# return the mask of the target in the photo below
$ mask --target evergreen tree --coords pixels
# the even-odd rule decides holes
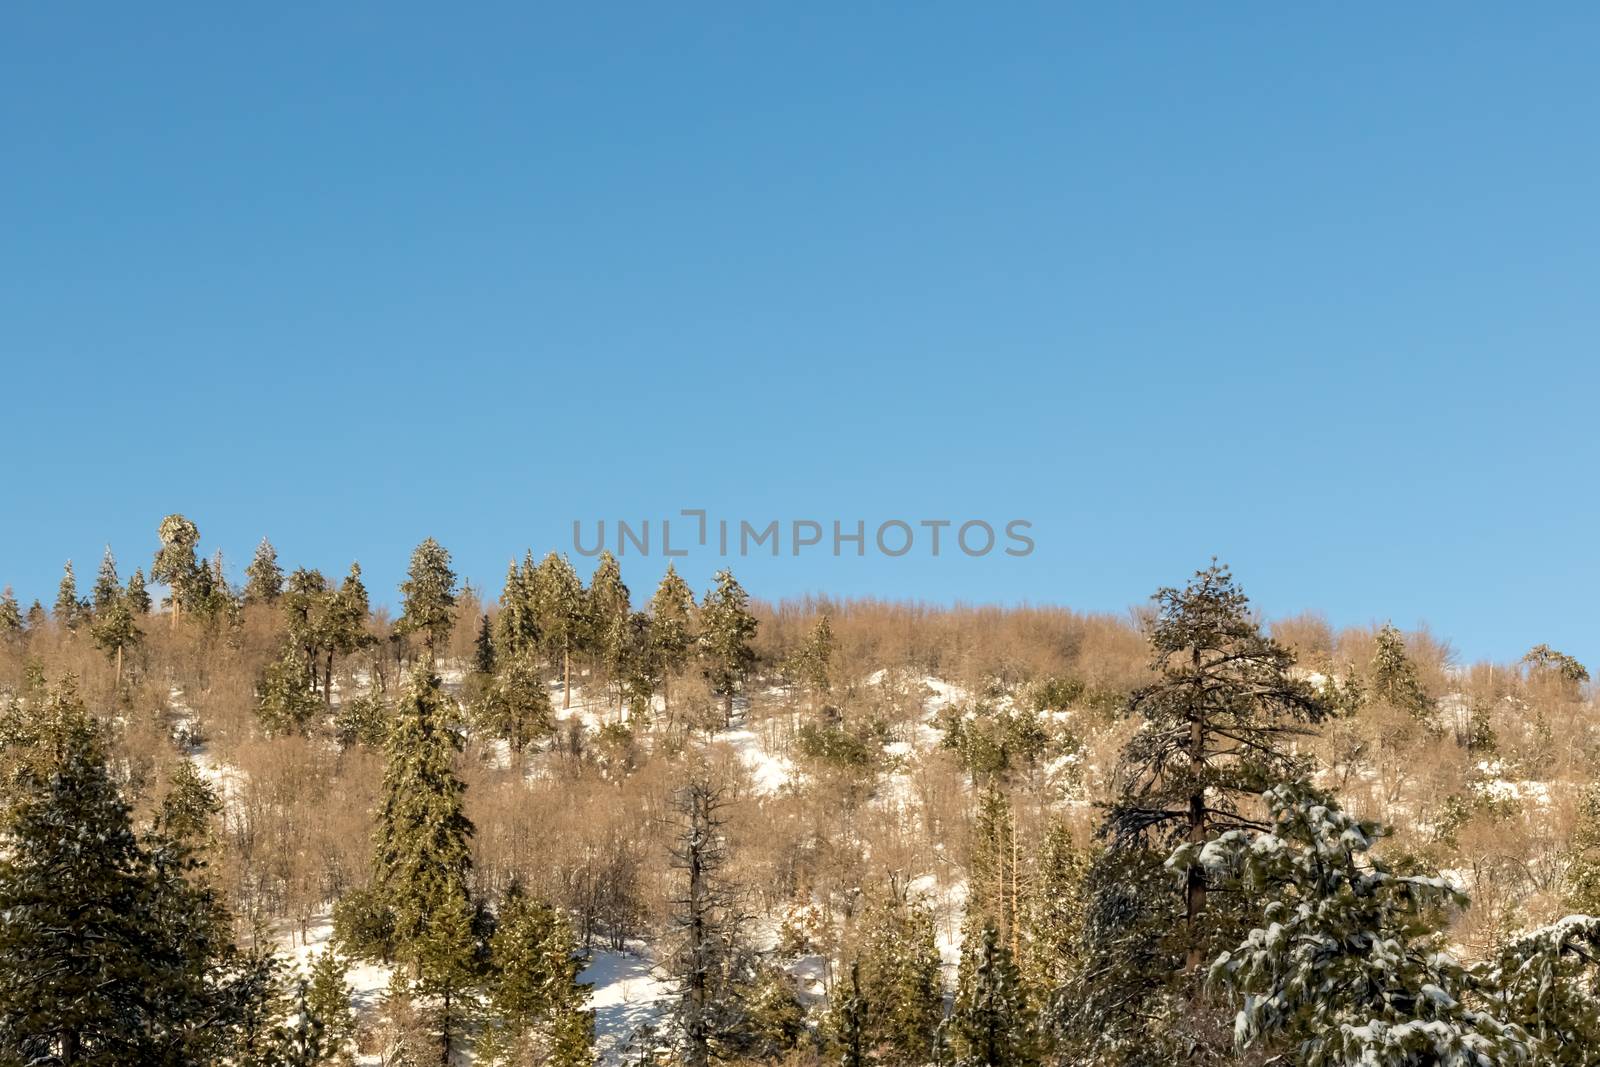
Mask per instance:
[[[1600,918],[1590,915],[1570,915],[1546,926],[1512,937],[1491,960],[1473,969],[1474,1004],[1486,1015],[1504,1022],[1524,1035],[1532,1063],[1554,1067],[1593,1067],[1600,1059],[1600,945]]]
[[[25,626],[14,591],[9,585],[0,594],[0,641],[13,641],[19,639],[24,632]]]
[[[26,618],[28,632],[36,632],[42,628],[47,619],[47,613],[39,600],[35,599],[30,606]]]
[[[1429,719],[1436,705],[1422,687],[1415,665],[1408,656],[1404,640],[1399,630],[1390,623],[1386,623],[1379,631],[1376,641],[1376,649],[1372,663],[1372,690],[1375,697],[1422,720]]]
[[[533,1062],[547,1063],[557,1067],[585,1067],[593,1062],[594,1013],[586,1008],[589,986],[578,981],[580,968],[573,931],[563,915],[544,903],[531,900],[514,883],[502,903],[491,947],[493,977],[490,1004],[495,1017],[492,1058],[486,1058],[480,1046],[479,1059],[489,1064],[517,1065]]]
[[[1579,797],[1577,815],[1569,846],[1571,859],[1567,870],[1563,895],[1566,907],[1573,912],[1600,916],[1600,784],[1593,784]]]
[[[854,961],[851,966],[842,989],[830,1005],[828,1021],[829,1036],[841,1067],[867,1067],[871,1045],[868,1030],[868,1018],[871,1006],[861,989],[859,961]]]
[[[304,688],[314,692],[318,690],[320,665],[325,654],[330,655],[334,646],[337,623],[336,595],[320,571],[298,567],[288,577],[281,601],[287,622],[288,640],[299,649],[299,661],[304,667]]]
[[[545,684],[531,655],[523,653],[502,664],[499,672],[491,681],[479,702],[477,710],[477,725],[490,736],[508,741],[514,753],[521,754],[526,746],[554,732],[554,714]]]
[[[370,610],[368,595],[361,577],[360,565],[353,562],[347,575],[336,593],[332,594],[327,606],[325,641],[325,664],[323,690],[325,706],[331,707],[331,692],[336,655],[348,656],[369,647],[375,640],[366,628]]]
[[[481,675],[492,676],[496,668],[496,652],[490,616],[486,612],[481,618],[479,630],[474,649],[473,671]]]
[[[835,642],[829,617],[823,614],[818,620],[806,640],[789,661],[789,671],[810,695],[814,704],[824,698],[831,689],[830,671]]]
[[[725,569],[715,575],[715,587],[704,595],[700,617],[701,624],[700,643],[704,673],[712,688],[723,697],[724,722],[731,724],[734,696],[755,662],[755,653],[751,646],[758,624],[748,609],[748,596],[730,572]]]
[[[873,898],[866,903],[852,933],[853,953],[851,976],[861,1018],[849,1024],[857,1027],[876,1060],[916,1066],[928,1062],[943,1012],[942,972],[933,916],[927,908],[893,891],[887,898]]]
[[[583,637],[586,600],[582,583],[566,557],[552,552],[541,561],[528,584],[535,623],[546,654],[552,661],[560,663],[563,686],[563,709],[570,708],[571,684],[571,658]]]
[[[453,1052],[471,1024],[481,1014],[476,992],[482,981],[482,963],[476,923],[477,913],[463,887],[462,891],[445,893],[434,905],[410,948],[416,971],[415,990],[431,1000],[429,1014],[439,1045],[439,1063],[445,1067],[451,1063]]]
[[[424,540],[413,552],[407,578],[399,587],[403,597],[403,611],[396,628],[402,634],[421,633],[429,656],[433,658],[448,639],[453,624],[456,599],[456,575],[452,569],[450,554],[431,537]]]
[[[91,634],[97,646],[105,652],[114,663],[116,686],[120,688],[125,650],[138,644],[142,639],[143,635],[119,586],[113,584],[111,597],[97,608],[91,627]]]
[[[385,903],[394,913],[395,956],[405,962],[418,963],[419,945],[436,911],[457,898],[468,899],[467,876],[471,866],[470,841],[474,828],[463,812],[464,785],[452,766],[460,745],[450,720],[452,703],[441,689],[439,680],[424,663],[413,671],[389,732],[375,841],[375,881]]]
[[[525,558],[520,568],[514,559],[509,565],[494,629],[494,651],[507,657],[529,654],[538,648],[540,635],[535,598],[536,571],[530,553]]]
[[[106,610],[114,603],[121,599],[122,589],[111,547],[107,545],[91,593],[94,614],[98,615]]]
[[[670,680],[685,670],[695,642],[694,619],[696,607],[692,591],[687,583],[677,573],[671,563],[649,605],[650,623],[649,631],[650,643],[649,657],[660,672],[663,683],[663,698],[670,709]]]
[[[350,999],[352,991],[347,978],[348,966],[331,947],[313,956],[304,996],[305,1014],[319,1021],[320,1038],[313,1063],[332,1062],[345,1053],[353,1041],[356,1030]]]
[[[607,679],[620,685],[623,678],[627,654],[630,647],[630,592],[622,580],[619,563],[608,551],[602,551],[590,583],[584,611],[585,645],[596,665]]]
[[[980,796],[973,837],[967,910],[969,914],[982,916],[995,924],[1003,940],[1010,944],[1015,955],[1020,929],[1018,913],[1022,896],[1021,851],[1010,803],[998,786],[992,784]]]
[[[958,989],[948,1028],[948,1041],[956,1067],[1028,1067],[1040,1061],[1034,1019],[1011,954],[991,921],[984,921],[979,930],[971,930],[963,945]]]
[[[320,708],[314,694],[307,683],[307,678],[313,671],[300,644],[292,642],[285,645],[279,657],[265,668],[256,685],[257,715],[267,731],[273,735],[304,734]]]
[[[1076,979],[1080,969],[1081,947],[1086,916],[1085,882],[1088,858],[1075,844],[1068,826],[1058,823],[1048,829],[1036,863],[1032,886],[1020,914],[1023,925],[1022,949],[1016,960],[1032,1005],[1042,1016],[1054,1010],[1053,998]]]
[[[278,562],[276,550],[267,538],[263,537],[256,549],[252,561],[246,569],[246,583],[243,595],[245,604],[270,605],[276,603],[283,590],[284,576]]]
[[[0,831],[0,1009],[0,1062],[84,1064],[179,1063],[192,1028],[191,1014],[208,1014],[206,974],[195,975],[175,937],[190,932],[188,923],[176,931],[167,925],[177,911],[163,893],[168,887],[135,837],[126,805],[109,775],[100,730],[68,684],[52,691],[34,718],[32,742],[12,761]]]
[[[177,625],[180,609],[190,607],[195,597],[202,567],[197,560],[195,549],[199,539],[199,531],[192,522],[180,514],[172,514],[163,519],[157,531],[162,546],[155,555],[149,577],[168,586],[173,628]]]
[[[1179,839],[1204,842],[1217,829],[1249,824],[1239,812],[1240,803],[1291,777],[1301,766],[1286,744],[1307,732],[1303,724],[1320,720],[1327,712],[1315,690],[1291,674],[1295,657],[1260,630],[1248,613],[1248,601],[1225,567],[1213,563],[1182,590],[1167,588],[1156,593],[1157,612],[1149,633],[1158,680],[1134,694],[1129,707],[1146,721],[1124,750],[1118,773],[1120,795],[1109,811],[1107,827],[1121,845],[1150,840],[1165,845]],[[1196,863],[1184,875],[1186,958],[1192,967],[1206,958],[1209,946],[1202,918],[1208,890],[1204,869]]]
[[[138,618],[149,614],[152,606],[151,599],[146,588],[144,573],[141,568],[137,568],[130,577],[126,588],[125,599],[131,612]]]
[[[54,617],[58,626],[68,631],[75,631],[88,612],[87,603],[79,599],[72,562],[69,558],[65,565],[63,575],[58,588],[58,593],[54,608]]]
[[[1397,874],[1371,848],[1386,830],[1345,814],[1331,796],[1300,780],[1271,788],[1265,796],[1271,822],[1263,829],[1235,827],[1206,842],[1184,842],[1167,862],[1177,872],[1201,863],[1219,883],[1234,886],[1260,902],[1260,925],[1210,966],[1212,979],[1243,998],[1234,1029],[1240,1051],[1288,1044],[1299,1062],[1334,1064],[1392,1064],[1521,1063],[1529,1060],[1528,1038],[1512,1021],[1472,1008],[1473,976],[1445,950],[1442,923],[1448,909],[1465,905],[1465,898],[1439,877]]]

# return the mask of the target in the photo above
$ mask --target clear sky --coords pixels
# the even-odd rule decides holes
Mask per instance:
[[[1514,657],[1539,640],[1600,661],[1595,499],[1600,190],[1600,8],[1588,4],[1226,5],[598,5],[347,4],[226,11],[215,5],[12,4],[0,21],[0,352],[7,423],[0,581],[49,602],[66,556],[87,583],[108,540],[125,566],[148,565],[161,515],[183,510],[238,569],[266,533],[289,565],[364,566],[376,600],[392,602],[411,545],[430,533],[452,550],[463,574],[496,588],[510,554],[571,548],[573,519],[656,519],[695,507],[736,520],[817,520],[1028,519],[1037,548],[1030,556],[832,556],[831,549],[731,561],[751,592],[771,598],[813,591],[948,601],[1037,601],[1116,612],[1221,555],[1269,616],[1319,608],[1337,623],[1427,623],[1468,656]],[[636,593],[654,585],[665,559],[623,557]],[[722,561],[702,550],[678,564],[699,588]]]

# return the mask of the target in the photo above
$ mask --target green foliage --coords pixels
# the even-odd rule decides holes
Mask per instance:
[[[1574,657],[1556,650],[1545,644],[1540,644],[1532,648],[1521,660],[1528,668],[1530,676],[1537,678],[1556,678],[1573,687],[1589,680],[1589,673],[1586,667]]]
[[[670,563],[649,605],[650,623],[650,658],[668,676],[684,671],[695,642],[695,602],[690,588]]]
[[[958,990],[946,1032],[952,1062],[959,1067],[1026,1067],[1040,1062],[1040,1050],[1035,1029],[1035,1020],[1009,949],[1003,944],[993,923],[985,922],[979,930],[970,929],[963,945]]]
[[[147,590],[143,569],[136,568],[127,583],[125,598],[130,609],[135,615],[141,617],[149,614],[152,606],[151,598]]]
[[[424,540],[413,552],[407,578],[400,586],[403,599],[402,613],[396,624],[396,631],[402,634],[421,634],[430,657],[434,655],[447,639],[453,624],[456,599],[456,575],[452,569],[450,554],[431,537]]]
[[[795,734],[795,752],[800,760],[814,765],[848,773],[863,774],[874,771],[882,760],[884,735],[880,724],[871,721],[847,726],[839,717],[835,708],[824,708],[821,721],[805,722]]]
[[[0,640],[17,640],[24,634],[25,626],[14,591],[9,585],[0,594]]]
[[[1398,875],[1372,849],[1385,830],[1345,814],[1329,795],[1302,781],[1277,786],[1267,792],[1269,830],[1232,829],[1205,843],[1187,842],[1175,851],[1168,865],[1179,872],[1197,863],[1260,905],[1259,925],[1234,949],[1221,953],[1211,965],[1211,978],[1244,999],[1234,1029],[1240,1050],[1286,1044],[1307,1064],[1514,1063],[1527,1059],[1528,1042],[1517,1026],[1469,1005],[1475,981],[1444,948],[1442,920],[1447,908],[1463,906],[1466,898],[1438,877]]]
[[[453,705],[426,664],[421,664],[412,672],[389,733],[374,843],[374,884],[383,904],[393,915],[393,956],[416,967],[421,983],[452,991],[473,965],[469,961],[472,917],[467,879],[471,864],[470,841],[474,830],[463,809],[464,786],[452,767],[460,742],[452,727]]]
[[[1600,784],[1591,784],[1579,799],[1576,820],[1569,845],[1571,860],[1567,872],[1563,896],[1567,908],[1575,912],[1592,915],[1600,915]]]
[[[521,653],[501,662],[499,671],[490,681],[475,708],[476,726],[489,736],[507,741],[514,752],[520,753],[529,745],[551,734],[554,729],[554,712],[544,679],[530,653]]]
[[[700,616],[700,646],[703,674],[713,690],[723,696],[725,718],[731,719],[734,695],[755,663],[755,654],[751,645],[758,623],[748,610],[748,596],[729,570],[724,569],[715,575],[715,587],[704,595]]]
[[[89,604],[78,596],[72,561],[68,559],[64,567],[64,573],[59,585],[53,614],[57,625],[68,631],[75,631],[89,616]]]
[[[306,683],[312,667],[300,645],[292,643],[286,645],[277,659],[267,665],[258,681],[256,689],[256,709],[258,717],[264,728],[272,735],[305,734],[322,706]]]
[[[976,707],[951,706],[941,709],[935,720],[936,727],[942,731],[941,747],[957,754],[975,785],[1007,780],[1013,774],[1034,767],[1050,747],[1051,736],[1039,712],[1011,706],[999,708],[980,702]]]
[[[105,550],[92,591],[91,600],[94,613],[98,616],[120,599],[122,591],[120,579],[117,573],[114,556],[108,544]]]
[[[932,913],[923,905],[892,894],[867,900],[851,931],[853,1004],[845,1004],[833,1013],[834,1041],[842,1047],[859,1040],[876,1061],[909,1065],[927,1063],[943,1012],[942,974]]]
[[[593,1013],[586,1008],[589,987],[577,980],[580,968],[573,931],[563,915],[545,903],[528,899],[515,884],[503,900],[490,949],[491,969],[490,1007],[493,1013],[491,1056],[486,1058],[480,1045],[479,1060],[488,1064],[523,1064],[534,1058],[557,1067],[579,1067],[593,1063]]]
[[[383,749],[387,740],[393,709],[379,691],[373,690],[342,700],[335,717],[334,724],[336,738],[343,749],[359,744],[372,749]]]
[[[246,569],[246,583],[243,593],[244,603],[270,605],[276,603],[283,591],[284,575],[278,563],[276,550],[267,538],[263,537],[256,549],[251,563]]]
[[[149,577],[169,587],[174,614],[180,609],[194,609],[200,586],[202,565],[198,562],[195,549],[200,537],[197,527],[181,514],[173,514],[164,518],[159,525],[158,534],[161,544],[153,560]]]
[[[1074,842],[1068,827],[1057,822],[1046,833],[1020,915],[1022,926],[1021,953],[1017,962],[1032,1003],[1040,1013],[1048,1009],[1057,993],[1071,984],[1081,972],[1082,944],[1088,909],[1086,886],[1089,858]]]
[[[1435,703],[1422,686],[1414,663],[1410,660],[1401,632],[1389,622],[1379,630],[1371,671],[1373,696],[1422,720],[1428,720],[1435,709]]]

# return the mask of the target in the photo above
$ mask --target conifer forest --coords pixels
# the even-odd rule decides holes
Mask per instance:
[[[1510,662],[1465,662],[1440,634],[1261,614],[1226,561],[1197,559],[1192,573],[1154,575],[1120,616],[1044,607],[946,607],[874,600],[764,600],[728,569],[697,590],[668,565],[651,589],[625,586],[619,561],[513,545],[498,588],[466,583],[442,543],[417,544],[399,589],[369,590],[358,561],[339,574],[304,568],[262,539],[246,564],[209,546],[195,520],[175,513],[91,566],[67,564],[53,603],[0,598],[0,1065],[311,1065],[1015,1067],[1242,1065],[1479,1067],[1600,1064],[1600,696],[1584,663],[1543,643]]]

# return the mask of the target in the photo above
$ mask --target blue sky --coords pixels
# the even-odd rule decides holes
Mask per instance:
[[[181,509],[239,567],[264,533],[288,561],[339,571],[358,557],[378,600],[392,601],[410,546],[431,533],[470,577],[496,586],[509,555],[570,546],[572,520],[661,518],[692,507],[747,520],[1030,519],[1038,548],[1028,557],[782,555],[733,561],[757,596],[828,593],[1122,609],[1219,554],[1269,615],[1319,608],[1337,623],[1427,623],[1468,656],[1514,657],[1539,640],[1597,661],[1594,364],[1600,338],[1596,11],[1592,5],[1427,4],[1304,12],[1269,4],[1145,7],[918,5],[614,5],[601,10],[351,4],[233,13],[210,6],[30,5],[7,11],[0,35],[0,341],[8,424],[0,580],[48,601],[68,555],[86,578],[109,540],[126,567],[149,561],[160,516]],[[664,560],[624,558],[635,589],[653,586]],[[702,552],[678,564],[700,586],[722,561]]]

